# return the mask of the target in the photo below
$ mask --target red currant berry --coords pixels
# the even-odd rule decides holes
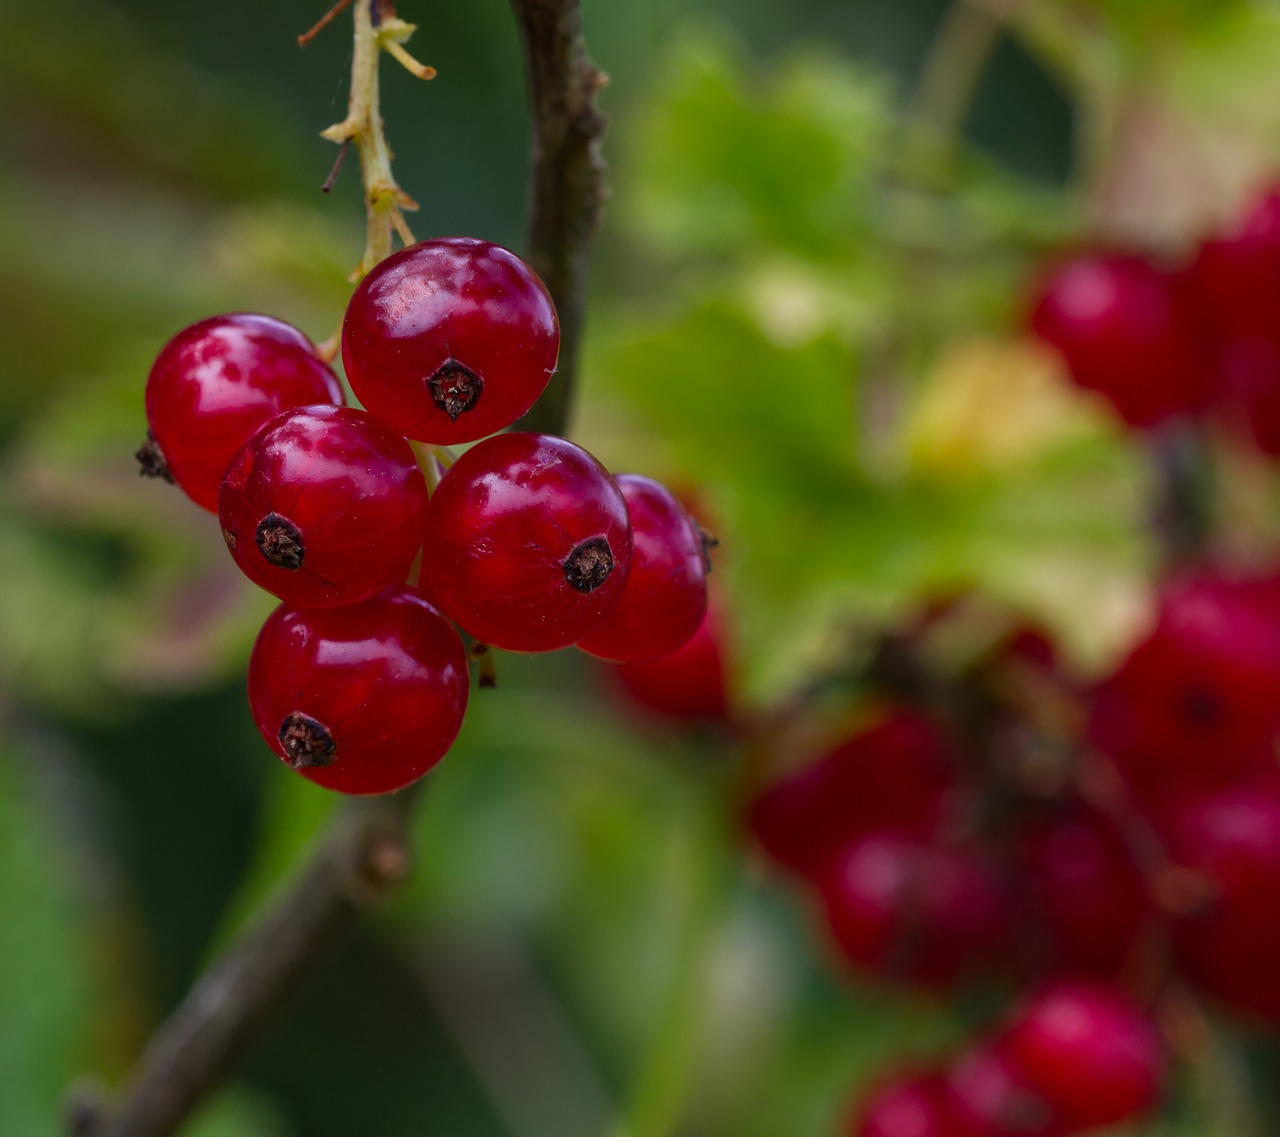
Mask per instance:
[[[631,532],[624,499],[612,477],[589,453],[559,437],[513,432],[489,438],[462,455],[439,483],[427,512],[424,562],[431,590],[442,610],[475,638],[494,647],[525,653],[569,647],[593,629],[618,600],[626,580],[631,554]]]
[[[1000,1042],[1000,1049],[1015,1077],[1037,1094],[1073,1129],[1119,1122],[1147,1110],[1154,1103],[1162,1080],[1164,1060],[1159,1038],[1142,1011],[1121,993],[1100,985],[1079,982],[1054,984],[1033,995],[1015,1016]]]
[[[984,1044],[959,1057],[948,1074],[947,1083],[956,1132],[963,1137],[1065,1137],[1076,1130],[1065,1125],[1051,1105],[1024,1083],[1012,1068],[998,1047]]]
[[[351,794],[376,794],[398,790],[429,771],[451,747],[460,727],[468,698],[468,672],[465,652],[456,630],[424,600],[405,588],[342,608],[300,610],[283,604],[268,618],[255,643],[249,666],[247,690],[258,731],[284,763],[321,786]]]
[[[706,611],[708,566],[705,536],[695,521],[673,494],[658,482],[640,475],[622,474],[615,479],[627,505],[633,533],[631,566],[619,601],[596,628],[576,646],[590,654],[613,661],[638,661],[671,654],[688,641],[699,628]]]
[[[822,873],[854,840],[875,829],[891,829],[924,837],[935,830],[956,787],[956,761],[940,732],[926,719],[911,711],[892,711],[886,719],[845,739],[815,761],[794,770],[765,789],[751,805],[748,821],[758,843],[775,862],[802,875],[813,876]]]
[[[1003,899],[988,865],[971,851],[952,846],[931,845],[894,833],[879,832],[854,841],[820,883],[826,919],[835,942],[848,959],[863,968],[928,987],[947,987],[974,970],[990,968],[1002,955],[1007,920]]]
[[[452,444],[480,439],[510,425],[533,405],[555,370],[560,340],[555,308],[542,282],[528,265],[503,247],[472,238],[437,238],[404,249],[379,263],[357,287],[348,306],[342,333],[343,359],[350,384],[364,406],[411,438],[435,444]]]
[[[712,595],[702,622],[692,637],[672,654],[649,660],[615,665],[609,669],[618,685],[637,706],[657,717],[682,722],[723,722],[730,717],[728,666],[724,623]]]
[[[1192,270],[1200,310],[1218,336],[1234,340],[1247,340],[1256,337],[1274,340],[1280,335],[1280,187],[1265,190],[1250,204],[1243,216],[1219,235],[1206,240],[1200,249]]]
[[[329,367],[316,356],[315,348],[302,332],[279,320],[264,315],[232,314],[208,318],[181,331],[163,348],[152,367],[146,387],[146,410],[151,436],[138,455],[144,473],[170,477],[196,504],[216,513],[219,486],[234,454],[264,422],[287,408],[316,403],[343,404],[343,390]]]
[[[1280,892],[1280,789],[1273,776],[1265,782],[1235,786],[1189,799],[1162,812],[1158,821],[1174,861],[1197,874],[1200,895],[1192,895],[1174,929],[1175,956],[1185,973],[1196,983],[1229,1004],[1272,1021],[1280,1020],[1280,971],[1275,964],[1280,955],[1280,910],[1275,901]]]
[[[1123,972],[1157,919],[1143,876],[1124,841],[1106,818],[1076,805],[1046,817],[1030,818],[1012,845],[1020,871],[1018,876],[1027,916],[1042,932],[1049,970],[1114,979]]]
[[[885,1081],[869,1095],[853,1113],[846,1131],[849,1137],[976,1137],[971,1128],[964,1125],[956,1115],[956,1107],[944,1074],[936,1072],[899,1074]]]
[[[1097,694],[1090,730],[1095,745],[1112,757],[1134,791],[1147,801],[1182,787],[1214,787],[1272,766],[1271,743],[1280,722],[1280,631],[1264,594],[1250,583],[1207,578],[1180,583],[1165,590],[1155,628]]]
[[[250,579],[287,602],[300,606],[324,606],[353,603],[369,597],[394,584],[403,583],[420,546],[427,498],[425,481],[408,443],[384,424],[359,409],[313,405],[285,412],[263,427],[235,456],[220,491],[219,512],[224,538],[236,562]]]
[[[1098,252],[1075,257],[1052,268],[1041,281],[1035,297],[1031,323],[1037,333],[1060,352],[1076,383],[1104,394],[1129,424],[1148,427],[1180,412],[1190,411],[1200,404],[1204,367],[1199,345],[1189,331],[1195,322],[1187,318],[1185,290],[1174,277],[1137,256]]]

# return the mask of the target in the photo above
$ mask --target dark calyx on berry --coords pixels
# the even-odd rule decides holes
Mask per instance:
[[[171,484],[175,482],[167,464],[163,453],[152,431],[148,429],[145,441],[134,455],[140,466],[139,472],[141,476],[162,478]]]
[[[435,405],[447,414],[451,422],[456,421],[460,415],[472,409],[480,398],[484,386],[483,379],[451,357],[426,381]]]
[[[301,712],[294,711],[283,719],[277,736],[285,752],[285,761],[293,769],[330,766],[336,761],[336,744],[328,729],[317,720]]]
[[[290,570],[298,570],[303,566],[305,549],[301,532],[291,521],[273,512],[262,519],[257,528],[255,536],[257,547],[267,561],[273,565]]]
[[[605,537],[593,537],[576,546],[563,563],[564,576],[568,584],[578,592],[589,594],[605,583],[614,568],[614,557]]]

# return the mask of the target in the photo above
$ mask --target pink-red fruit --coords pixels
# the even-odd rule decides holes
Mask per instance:
[[[226,545],[248,578],[292,605],[327,606],[360,602],[395,584],[402,584],[421,544],[427,497],[426,483],[408,443],[382,422],[355,408],[314,406],[284,412],[257,432],[234,458],[220,491],[219,515]]]
[[[637,474],[621,474],[615,479],[627,505],[633,536],[631,564],[621,596],[610,612],[577,646],[589,654],[615,662],[638,661],[668,655],[683,646],[696,632],[706,612],[708,563],[705,537],[695,520],[668,489],[652,479]]]
[[[285,764],[319,785],[350,794],[378,794],[397,790],[425,774],[450,748],[460,728],[469,692],[466,654],[455,629],[423,599],[407,589],[399,589],[359,604],[337,608],[304,610],[282,605],[268,618],[255,643],[249,666],[248,689],[253,718],[265,741]]]
[[[477,440],[509,426],[533,405],[555,370],[559,346],[558,322],[552,300],[534,271],[510,251],[481,239],[454,237],[428,240],[397,252],[374,267],[355,290],[348,307],[342,330],[342,352],[349,383],[364,406],[411,438],[437,445]]]
[[[424,564],[431,593],[445,613],[476,639],[495,647],[524,652],[548,651],[573,645],[594,629],[619,600],[631,561],[631,532],[625,502],[613,478],[591,454],[560,437],[514,432],[486,439],[459,457],[432,495],[427,513]]]
[[[147,382],[145,400],[150,439],[138,454],[144,473],[169,476],[199,506],[216,513],[220,483],[233,456],[263,423],[287,408],[318,403],[343,404],[343,391],[329,367],[317,357],[314,346],[300,330],[269,316],[237,313],[212,317],[185,328],[164,346],[154,363]]]

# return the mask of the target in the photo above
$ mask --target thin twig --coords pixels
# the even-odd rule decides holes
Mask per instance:
[[[293,885],[266,911],[257,925],[213,963],[151,1040],[118,1101],[73,1091],[67,1124],[76,1137],[170,1137],[252,1043],[261,1028],[321,957],[326,947],[409,871],[407,827],[416,791],[408,790],[393,796],[349,801]],[[578,344],[588,246],[596,225],[604,189],[597,142],[605,126],[592,101],[603,77],[586,61],[576,0],[513,0],[530,70],[534,122],[533,203],[527,248],[561,309],[561,375],[551,400],[535,409],[540,429],[562,434],[567,419]],[[377,8],[364,0],[355,5],[356,45],[351,114],[325,135],[337,142],[354,141],[361,160],[369,211],[370,242],[362,268],[390,252],[392,230],[412,241],[399,210],[413,206],[392,179],[377,99],[376,66],[381,49],[404,41],[413,28],[395,19],[390,4]]]
[[[559,369],[540,400],[518,425],[522,429],[561,434],[565,430],[572,398],[583,320],[589,251],[606,194],[605,169],[599,146],[608,122],[596,107],[596,95],[608,80],[585,54],[578,0],[511,0],[524,51],[532,122],[530,194],[526,257],[544,280],[557,307],[561,334]]]
[[[338,0],[310,29],[297,37],[297,43],[299,47],[305,47],[322,30],[338,16],[345,8],[349,6],[352,0]]]
[[[350,146],[350,139],[346,139],[340,145],[338,153],[330,172],[320,187],[322,193],[330,193],[335,185]]]
[[[77,1137],[166,1137],[174,1132],[244,1053],[260,1029],[338,936],[407,874],[410,865],[405,829],[415,795],[407,790],[399,795],[353,800],[342,808],[332,827],[299,876],[250,932],[209,968],[150,1041],[116,1110],[101,1105],[94,1116],[88,1115],[82,1098],[72,1122]]]

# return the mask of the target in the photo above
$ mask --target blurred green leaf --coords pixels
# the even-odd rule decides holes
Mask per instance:
[[[65,831],[65,818],[57,816],[53,780],[39,778],[33,755],[19,754],[11,742],[0,746],[0,910],[7,914],[0,941],[0,1132],[36,1137],[53,1137],[62,1133],[59,1104],[69,1084],[91,1052],[95,1010],[100,1009],[96,955],[102,945],[95,942],[90,911],[82,890],[84,866],[77,863]]]

